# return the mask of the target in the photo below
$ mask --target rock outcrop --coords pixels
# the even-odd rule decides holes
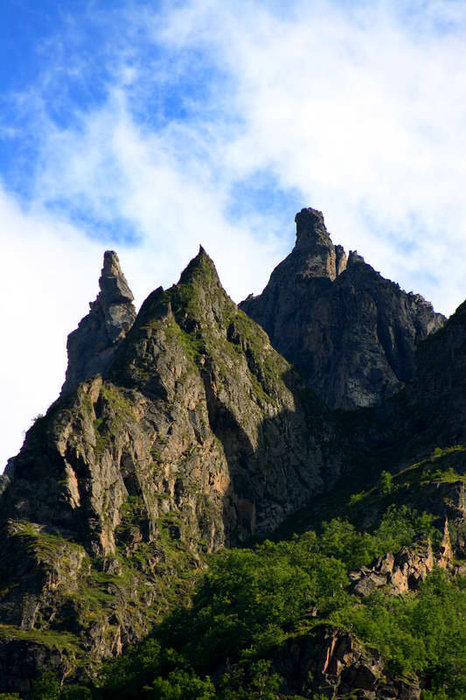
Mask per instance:
[[[113,251],[106,251],[104,255],[104,263],[99,281],[100,291],[95,301],[90,303],[90,313],[81,320],[77,329],[68,336],[67,348],[68,354],[68,364],[65,381],[62,388],[62,396],[76,389],[79,383],[98,374],[103,375],[110,364],[117,348],[131,327],[136,316],[136,311],[133,304],[134,297],[121,270],[117,254]]]
[[[414,350],[419,341],[443,325],[445,317],[434,312],[431,305],[418,295],[402,291],[397,284],[385,279],[352,250],[347,260],[342,247],[333,244],[325,226],[322,213],[313,209],[304,209],[296,216],[297,232],[296,245],[288,257],[274,270],[264,291],[257,297],[250,296],[240,304],[241,308],[267,331],[272,343],[285,358],[301,371],[308,384],[331,407],[349,409],[379,404],[399,389],[412,377],[414,369]]]
[[[272,657],[273,671],[278,671],[285,680],[282,690],[288,695],[306,698],[324,697],[333,699],[354,698],[373,700],[377,698],[413,700],[419,700],[421,692],[418,684],[392,677],[385,667],[380,655],[375,649],[367,650],[352,633],[335,626],[324,624],[317,627],[309,634],[290,638]]]
[[[437,332],[431,334],[419,344],[414,355],[414,374],[402,390],[360,420],[355,413],[353,424],[353,445],[355,450],[394,450],[393,466],[398,462],[400,469],[407,465],[408,460],[425,459],[436,448],[466,444],[466,302],[462,302],[456,311]],[[451,455],[448,459],[465,463],[463,452],[455,456]]]
[[[405,393],[395,405],[398,413],[402,404],[401,414],[405,423],[405,429],[420,437],[426,445],[428,436],[436,436],[437,445],[453,445],[466,443],[466,300],[457,309],[438,332],[433,334],[420,344],[415,357],[415,371],[411,381],[407,384]]]
[[[397,595],[418,589],[419,585],[436,566],[446,569],[452,567],[453,559],[451,544],[449,534],[448,520],[445,520],[444,535],[439,551],[434,553],[430,539],[423,538],[409,546],[405,546],[395,556],[391,551],[378,559],[372,567],[363,567],[357,571],[351,572],[350,577],[353,582],[352,591],[361,596],[369,595],[377,589],[382,587]]]

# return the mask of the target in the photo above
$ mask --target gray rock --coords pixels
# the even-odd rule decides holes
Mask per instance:
[[[392,593],[398,595],[411,590],[416,590],[427,575],[435,566],[445,569],[451,569],[453,564],[453,557],[449,534],[448,520],[445,520],[444,534],[440,549],[434,553],[429,539],[425,540],[421,538],[410,545],[404,547],[395,555],[389,552],[376,560],[371,568],[363,567],[349,574],[350,580],[352,580],[352,592],[363,597],[371,594],[378,588],[385,587]]]
[[[331,407],[349,409],[377,405],[401,388],[414,373],[414,351],[418,342],[443,325],[445,317],[434,312],[432,306],[420,296],[402,291],[397,284],[383,278],[355,251],[351,251],[347,261],[343,247],[333,244],[325,226],[322,213],[313,209],[304,209],[296,216],[297,232],[296,245],[288,257],[273,271],[268,284],[260,296],[249,296],[239,307],[264,328],[278,351],[301,371],[308,384]]]
[[[77,329],[68,336],[67,348],[68,354],[68,365],[65,381],[61,391],[62,395],[69,394],[82,382],[98,374],[104,375],[118,347],[133,324],[136,316],[136,311],[133,304],[134,297],[121,270],[117,254],[113,251],[106,251],[104,255],[104,263],[99,282],[100,292],[95,301],[90,303],[90,313],[81,320]]]

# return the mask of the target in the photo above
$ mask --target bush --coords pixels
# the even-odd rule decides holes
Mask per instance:
[[[386,471],[382,471],[380,478],[380,489],[381,493],[385,496],[390,495],[393,489],[393,478],[390,473]]]

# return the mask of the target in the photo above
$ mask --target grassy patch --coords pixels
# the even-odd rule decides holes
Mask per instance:
[[[93,420],[96,443],[96,451],[97,455],[101,455],[104,451],[110,447],[113,441],[119,434],[122,428],[129,423],[135,421],[136,416],[132,402],[125,396],[123,392],[114,385],[106,381],[102,386],[97,406],[98,412],[98,416]]]
[[[201,355],[205,354],[205,344],[203,338],[198,337],[183,330],[174,319],[170,319],[169,323],[164,325],[164,330],[167,338],[179,344],[183,349],[188,358],[196,362],[198,361]]]
[[[20,640],[43,645],[50,649],[56,648],[61,651],[66,649],[76,651],[78,643],[78,639],[70,633],[45,630],[24,630],[12,625],[4,625],[0,624],[0,639],[13,640]]]

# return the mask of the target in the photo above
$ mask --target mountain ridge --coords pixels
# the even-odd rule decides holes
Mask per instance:
[[[291,253],[275,268],[263,292],[254,298],[250,296],[238,305],[266,330],[274,346],[302,373],[308,384],[330,407],[348,409],[379,404],[401,388],[412,375],[414,348],[419,341],[443,325],[445,318],[434,312],[432,306],[419,295],[403,292],[397,284],[383,278],[355,251],[351,251],[347,260],[342,247],[333,244],[325,226],[322,213],[313,209],[303,209],[296,217],[297,233],[296,244]]]
[[[299,373],[274,348],[265,331],[234,304],[223,289],[214,264],[202,247],[173,287],[153,291],[133,317],[131,293],[114,252],[105,252],[100,295],[69,341],[68,388],[28,432],[21,453],[11,461],[0,485],[0,528],[4,544],[0,559],[0,689],[32,698],[44,668],[52,670],[60,685],[97,678],[100,660],[116,657],[157,629],[163,635],[163,619],[174,625],[169,643],[184,649],[183,633],[176,630],[176,608],[185,617],[208,560],[221,567],[223,549],[229,547],[239,569],[257,556],[247,549],[252,537],[262,541],[277,532],[305,532],[286,566],[291,571],[313,541],[308,527],[323,527],[323,544],[309,550],[313,565],[326,582],[318,589],[327,602],[304,603],[300,615],[310,615],[311,627],[302,640],[297,626],[290,648],[314,669],[315,683],[307,686],[301,669],[286,667],[286,645],[279,647],[267,661],[284,678],[282,687],[308,698],[323,690],[336,698],[370,683],[368,693],[382,693],[392,682],[393,696],[419,698],[419,682],[410,696],[399,677],[355,637],[344,632],[337,618],[351,613],[335,610],[333,623],[309,611],[334,604],[325,598],[326,585],[338,601],[354,594],[338,556],[338,540],[325,546],[325,514],[349,517],[366,525],[367,534],[347,533],[357,552],[365,536],[369,552],[352,563],[368,567],[372,557],[386,555],[386,546],[411,546],[415,533],[434,540],[428,568],[413,548],[407,558],[420,586],[437,561],[442,561],[440,531],[449,517],[454,556],[464,556],[464,485],[462,473],[465,411],[465,302],[440,330],[429,335],[410,356],[410,373],[380,405],[333,411],[307,387]],[[297,216],[298,242],[290,261],[300,256],[302,279],[308,280],[313,312],[341,285],[343,297],[358,284],[378,291],[419,316],[421,330],[440,322],[427,303],[400,292],[394,283],[384,280],[353,251],[345,264],[344,250],[332,244],[320,212],[305,209]],[[217,643],[210,664],[193,660],[194,667],[225,681],[230,675]],[[387,539],[391,500],[396,492],[400,505],[397,539]],[[360,314],[352,351],[364,348],[365,314]],[[359,576],[363,581],[381,578],[376,566]],[[340,648],[331,665],[316,658]],[[258,552],[268,572],[267,541]],[[271,556],[280,558],[287,549],[284,540]],[[236,595],[232,588],[222,604],[226,609]],[[244,580],[253,581],[259,573],[249,572]],[[325,567],[335,572],[330,585]],[[453,571],[451,557],[443,568]],[[428,518],[416,512],[427,507]]]

